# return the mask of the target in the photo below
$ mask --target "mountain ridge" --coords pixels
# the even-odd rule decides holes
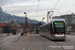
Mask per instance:
[[[4,22],[5,21],[11,21],[15,20],[15,22],[21,23],[25,23],[25,17],[17,16],[8,14],[4,12],[3,11],[1,7],[0,8],[0,21]],[[30,20],[32,19],[27,18],[27,23],[30,24],[38,24],[39,22],[40,21],[34,20]]]

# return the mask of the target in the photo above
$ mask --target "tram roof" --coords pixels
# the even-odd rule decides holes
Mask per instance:
[[[52,19],[52,21],[43,25],[42,25],[39,27],[48,26],[50,24],[52,23],[50,22],[59,21],[64,21],[65,23],[65,19]]]
[[[42,25],[39,27],[47,26],[52,22],[48,22],[50,23],[47,23],[43,25]]]
[[[65,19],[52,19],[52,21],[64,21],[65,23]]]

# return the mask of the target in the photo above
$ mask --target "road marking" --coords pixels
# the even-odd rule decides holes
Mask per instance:
[[[40,38],[43,42],[45,49],[46,50],[48,50],[46,43],[43,38]]]
[[[14,36],[8,36],[10,37],[2,38],[2,40],[0,40],[0,43],[5,41],[9,39],[9,38],[16,37]]]
[[[30,41],[27,46],[24,48],[23,49],[23,50],[27,50],[26,49],[31,43]]]
[[[10,41],[7,41],[5,44],[3,44],[4,47],[1,49],[3,50],[12,44],[13,42],[12,43],[13,39],[11,39]],[[8,43],[9,43],[9,44]],[[6,45],[5,45],[6,44]],[[8,44],[8,45],[7,45]]]
[[[26,50],[27,47],[28,47],[28,50],[30,50],[34,43],[35,42],[35,38],[33,37],[33,41],[30,41],[28,44],[23,50]],[[31,44],[31,45],[30,44]],[[29,45],[30,45],[30,46]],[[28,46],[29,46],[29,47]]]
[[[33,41],[29,48],[27,49],[30,50],[31,50],[31,48],[33,45],[35,41],[35,38],[33,36]]]

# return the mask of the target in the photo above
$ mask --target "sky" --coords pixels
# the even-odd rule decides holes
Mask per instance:
[[[60,15],[71,14],[71,13],[75,13],[75,0],[0,0],[0,7],[2,7],[2,8],[4,12],[8,13],[9,14],[18,16],[25,17],[25,15],[24,12],[26,12],[27,13],[27,17],[31,19],[34,20],[34,19],[39,21],[42,21],[43,16],[45,18],[43,21],[46,22],[47,21],[47,12],[52,10],[51,9],[55,6],[55,8],[53,9],[54,12],[52,16],[54,17],[54,16],[60,16]],[[56,7],[55,5],[57,3]],[[38,9],[38,11],[37,10]],[[58,2],[58,3],[57,2]],[[38,6],[39,5],[39,6]]]

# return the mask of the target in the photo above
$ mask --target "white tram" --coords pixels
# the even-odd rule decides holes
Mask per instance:
[[[65,40],[66,34],[66,29],[65,20],[63,19],[54,19],[49,23],[45,24],[41,26],[40,27],[40,35],[46,36],[47,37],[51,39],[52,40]]]

